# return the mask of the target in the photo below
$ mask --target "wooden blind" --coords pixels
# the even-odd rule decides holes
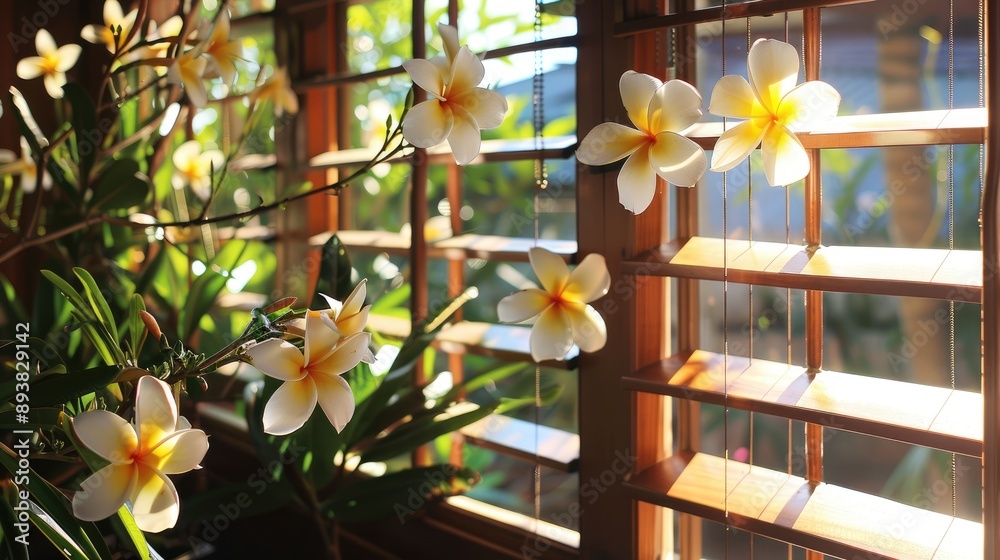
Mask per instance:
[[[701,519],[726,525],[725,557],[747,558],[747,540],[729,539],[732,530],[767,537],[807,549],[806,558],[995,558],[998,554],[1000,475],[997,410],[1000,399],[996,265],[1000,248],[996,191],[1000,176],[997,144],[988,142],[998,117],[983,108],[840,116],[821,129],[799,136],[810,155],[811,172],[804,181],[803,238],[781,243],[756,241],[726,230],[723,237],[700,234],[698,193],[678,188],[673,199],[658,195],[651,208],[655,216],[635,218],[630,236],[618,243],[627,252],[618,272],[637,292],[632,308],[633,370],[620,376],[621,387],[633,393],[632,444],[640,450],[638,467],[624,487],[636,508],[633,556],[703,558]],[[986,144],[981,250],[823,245],[820,152],[827,149],[978,144]],[[950,302],[983,304],[983,379],[981,392],[938,387],[824,368],[824,294],[829,292],[927,298]],[[848,431],[980,459],[983,465],[983,518],[969,519],[933,512],[920,503],[900,503],[859,491],[841,476],[836,484],[823,478],[824,430]],[[821,16],[823,9],[860,0],[761,0],[753,2],[701,2],[676,0],[665,10],[655,2],[626,2],[626,10],[617,12],[612,32],[633,48],[633,69],[693,82],[708,99],[712,83],[697,83],[695,24],[726,21],[730,28],[741,28],[745,18],[800,12],[805,79],[821,79]],[[730,304],[748,293],[738,286],[765,286],[804,291],[804,352],[802,362],[789,362],[762,360],[747,352],[707,351],[701,347],[700,287],[704,281],[728,284]],[[734,456],[731,442],[703,442],[700,409],[705,404],[804,423],[805,464],[800,473],[765,468]],[[649,283],[654,278],[670,279],[677,306],[653,316],[642,302],[667,294],[667,282]],[[709,151],[722,132],[722,123],[697,124],[690,136]],[[985,1],[982,36],[989,38],[988,53],[996,52],[995,24],[1000,5]],[[986,106],[992,106],[1000,71],[986,60]],[[641,333],[646,329],[669,334],[671,317],[676,318],[676,349]],[[656,57],[666,43],[676,50],[669,66]],[[670,511],[679,515],[676,547]],[[605,72],[605,84],[618,83],[614,72]],[[726,53],[734,58],[747,55],[745,50]],[[606,54],[605,68],[615,68]],[[675,423],[667,412],[675,408]]]

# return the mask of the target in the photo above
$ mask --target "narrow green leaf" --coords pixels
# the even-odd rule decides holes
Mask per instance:
[[[101,132],[98,128],[96,110],[93,102],[82,85],[75,83],[69,83],[63,86],[64,98],[69,102],[72,109],[72,121],[73,131],[76,141],[76,148],[80,169],[80,183],[84,185],[88,184],[90,172],[100,146]]]
[[[21,323],[28,322],[28,316],[18,297],[15,289],[6,276],[0,273],[0,306],[7,318],[8,324]]]
[[[85,294],[97,318],[108,330],[112,337],[112,342],[116,342],[120,339],[116,323],[110,307],[95,280],[85,269],[78,267],[74,267],[73,272],[83,284]]]
[[[126,540],[129,544],[129,548],[137,554],[143,560],[151,560],[150,552],[150,548],[141,529],[139,529],[130,510],[127,505],[123,505],[118,511],[116,515],[111,518],[112,525],[118,533],[124,536],[122,540]]]
[[[3,532],[2,538],[4,546],[9,558],[13,560],[29,560],[28,548],[26,544],[15,540],[20,534],[14,525],[18,522],[14,507],[18,500],[18,489],[15,485],[10,485],[3,491],[4,495],[0,507],[0,524],[2,524]]]
[[[322,508],[324,514],[336,520],[348,522],[373,520],[395,516],[401,520],[432,502],[448,496],[465,492],[479,481],[479,474],[472,469],[445,464],[415,468],[363,480],[340,489]]]
[[[44,510],[33,502],[29,501],[29,516],[31,521],[64,557],[71,560],[88,560],[88,556],[67,532]]]
[[[461,403],[450,408],[448,414],[438,417],[432,417],[412,421],[383,438],[376,441],[374,445],[363,453],[361,457],[362,462],[385,461],[409,452],[441,435],[453,432],[482,419],[493,413],[497,403],[492,406],[476,406],[471,403]]]
[[[326,306],[326,302],[319,294],[325,294],[343,302],[350,294],[354,287],[351,283],[351,262],[346,248],[335,234],[322,247],[320,270],[311,307],[313,309],[320,309]]]
[[[130,346],[132,350],[132,355],[133,363],[137,363],[143,346],[148,334],[147,330],[139,312],[146,310],[142,296],[135,292],[129,300],[129,307],[127,313],[127,325],[129,333]]]
[[[72,372],[63,374],[57,373],[36,376],[31,382],[31,406],[56,406],[98,390],[114,382],[121,372],[121,368],[116,365],[103,365],[81,371]]]

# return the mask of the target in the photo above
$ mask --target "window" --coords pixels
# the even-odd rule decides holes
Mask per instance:
[[[462,43],[484,53],[489,86],[504,94],[510,108],[503,126],[485,132],[482,153],[472,164],[459,168],[446,145],[383,162],[328,202],[285,215],[279,225],[279,261],[310,262],[309,251],[321,247],[334,233],[347,246],[358,278],[367,277],[369,294],[380,299],[368,323],[391,344],[409,333],[412,322],[472,285],[481,295],[463,307],[461,319],[445,329],[435,342],[436,354],[414,381],[444,386],[505,364],[524,364],[520,372],[465,396],[472,403],[484,397],[478,393],[534,394],[535,372],[528,349],[528,326],[497,324],[495,302],[520,287],[532,276],[527,257],[538,226],[538,243],[574,263],[576,256],[576,164],[571,158],[576,144],[576,18],[561,5],[543,4],[536,33],[535,1],[521,0],[509,3],[381,0],[374,2],[303,3],[280,15],[302,33],[288,48],[297,90],[304,95],[303,112],[285,139],[298,147],[278,156],[286,181],[307,180],[326,183],[356,171],[382,142],[390,113],[395,121],[411,83],[400,64],[407,59],[429,57],[442,48],[435,24],[456,21]],[[559,387],[559,397],[537,410],[530,406],[504,415],[495,415],[420,452],[414,461],[459,461],[482,472],[482,482],[464,496],[449,499],[445,512],[498,521],[518,536],[511,548],[518,548],[526,535],[545,534],[547,548],[573,554],[579,540],[576,517],[558,515],[577,499],[579,453],[576,352],[568,360],[543,363],[538,377],[542,388]],[[536,168],[548,171],[548,186],[539,196],[537,220],[532,200],[536,189]],[[536,131],[533,95],[542,87],[543,128]],[[541,491],[536,505],[533,471],[540,463]]]
[[[981,145],[986,137],[982,2],[931,3],[907,12],[894,2],[765,2],[675,2],[666,16],[628,2],[633,13],[617,14],[614,32],[634,47],[633,69],[694,82],[708,101],[712,84],[724,74],[745,74],[749,45],[761,36],[785,40],[801,51],[804,79],[828,81],[842,93],[840,116],[828,128],[799,136],[811,156],[812,170],[803,182],[783,189],[767,187],[756,155],[725,175],[709,173],[693,191],[666,187],[653,206],[662,213],[634,219],[632,235],[616,242],[627,254],[621,265],[623,291],[631,297],[633,368],[619,382],[635,395],[630,434],[638,452],[638,471],[624,486],[638,508],[635,551],[641,559],[677,553],[679,558],[871,557],[966,558],[992,556],[995,519],[995,457],[983,438],[983,414],[992,419],[992,325],[980,339],[980,316],[993,325],[982,269],[996,258],[981,248],[977,223],[983,174]],[[722,122],[699,123],[690,136],[710,150],[722,130]],[[605,116],[623,115],[610,88],[614,73],[605,68]],[[992,222],[994,208],[984,207],[984,225]],[[592,248],[581,232],[581,250]],[[985,489],[977,473],[985,466]]]

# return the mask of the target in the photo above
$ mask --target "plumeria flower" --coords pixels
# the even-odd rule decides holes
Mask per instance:
[[[29,194],[35,191],[37,184],[38,170],[35,162],[31,155],[30,148],[26,140],[22,137],[20,141],[22,150],[20,159],[12,151],[0,149],[0,176],[15,175],[21,175],[20,185],[23,192]],[[42,182],[43,189],[50,190],[53,183],[50,175],[45,173]]]
[[[296,114],[299,108],[297,96],[291,86],[286,68],[279,68],[261,85],[250,94],[251,102],[272,101],[275,113],[279,118],[285,113]]]
[[[479,154],[481,143],[480,130],[498,127],[502,123],[508,108],[506,99],[498,92],[478,87],[485,75],[485,69],[482,63],[466,46],[461,46],[454,54],[450,53],[457,45],[457,32],[444,26],[438,26],[442,30],[447,56],[429,60],[419,59],[405,61],[403,65],[413,82],[430,94],[430,99],[420,103],[410,109],[402,123],[404,138],[412,145],[421,148],[429,148],[447,140],[457,162],[461,165],[469,163]]]
[[[366,326],[371,305],[365,306],[367,279],[363,279],[346,299],[342,302],[324,294],[320,294],[325,300],[329,306],[327,314],[343,338],[364,331]]]
[[[134,9],[126,15],[117,0],[105,0],[103,11],[104,26],[92,24],[85,26],[81,32],[81,38],[95,44],[104,44],[110,52],[115,53],[120,47],[124,50],[124,41],[134,26],[138,10]],[[120,34],[117,38],[112,28],[116,30],[120,26]],[[138,37],[133,38],[133,43]]]
[[[530,320],[537,317],[530,333],[530,350],[533,359],[538,362],[548,359],[564,359],[575,342],[583,352],[593,352],[605,347],[607,333],[604,320],[589,303],[605,295],[610,288],[610,277],[603,255],[589,254],[571,273],[561,257],[543,248],[532,248],[529,253],[531,265],[541,284],[541,288],[533,287],[512,294],[502,299],[498,305],[498,315],[501,322],[516,323]]]
[[[101,410],[85,412],[73,419],[74,432],[83,445],[110,463],[87,478],[73,498],[73,514],[84,521],[97,521],[113,515],[127,501],[131,502],[133,515],[139,529],[149,532],[159,532],[176,525],[179,509],[178,493],[167,475],[183,473],[197,468],[208,450],[208,438],[202,430],[192,429],[186,419],[180,417],[170,387],[165,383],[151,376],[144,376],[138,381],[135,399],[135,419],[131,424],[112,412]]]
[[[243,54],[241,41],[230,41],[230,13],[224,8],[219,15],[203,47],[203,53],[208,56],[211,62],[211,71],[218,74],[228,86],[235,83],[237,76],[235,61],[241,59]]]
[[[168,82],[182,84],[189,100],[196,107],[200,108],[206,106],[208,99],[208,94],[204,84],[204,78],[208,64],[208,59],[197,55],[197,51],[190,51],[177,58],[168,70]]]
[[[36,50],[39,56],[26,57],[18,62],[15,73],[21,78],[27,80],[42,76],[46,90],[52,98],[58,99],[63,97],[62,86],[66,84],[66,78],[65,73],[74,66],[81,53],[82,49],[79,45],[71,44],[58,47],[50,33],[43,29],[39,29],[35,38]]]
[[[738,75],[724,76],[714,87],[708,111],[721,116],[748,119],[723,133],[714,147],[711,170],[721,172],[731,169],[747,158],[758,145],[762,145],[762,157],[766,179],[771,186],[787,185],[802,179],[808,174],[810,166],[807,154],[795,133],[809,130],[835,117],[839,109],[840,95],[833,87],[823,81],[810,81],[796,86],[799,67],[799,58],[795,48],[787,43],[770,39],[759,39],[751,48],[748,55],[748,73],[750,82]]]
[[[695,143],[681,134],[702,116],[702,98],[695,88],[683,81],[673,80],[664,83],[654,77],[628,70],[622,76],[619,83],[622,100],[631,121],[638,130],[615,123],[603,123],[591,130],[583,140],[576,154],[579,161],[589,165],[605,165],[629,157],[618,176],[619,201],[627,209],[636,214],[643,212],[651,203],[656,191],[656,175],[668,182],[683,187],[693,187],[704,173],[707,165],[704,151]]]
[[[343,338],[330,315],[321,311],[309,310],[306,316],[304,335],[304,347],[302,351],[286,340],[271,339],[250,347],[247,351],[254,366],[264,374],[284,382],[267,401],[263,414],[264,432],[275,435],[287,435],[302,427],[312,414],[318,404],[336,430],[340,433],[352,417],[355,409],[354,397],[349,384],[341,375],[354,368],[369,351],[371,333],[359,332]]]
[[[210,194],[212,183],[212,172],[219,173],[225,162],[225,155],[219,150],[203,150],[202,144],[196,140],[190,140],[180,145],[173,153],[172,160],[175,168],[173,177],[175,188],[181,188],[185,185],[189,185],[194,193],[202,200],[207,200]]]

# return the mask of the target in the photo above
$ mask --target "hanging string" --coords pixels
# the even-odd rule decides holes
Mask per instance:
[[[748,316],[749,330],[748,353],[750,364],[753,360],[755,334],[754,325],[754,286],[751,282],[748,286]],[[752,179],[752,157],[747,157],[748,173],[747,177],[748,201],[748,244],[752,250],[753,240],[753,202]],[[754,463],[754,412],[749,411],[749,453],[748,459],[751,470]],[[752,44],[751,19],[748,15],[746,19],[746,51],[748,56]],[[754,560],[754,532],[749,532],[749,553],[750,560]]]
[[[728,211],[727,172],[723,172],[722,177],[723,241],[723,361],[724,417],[723,421],[724,441],[724,524],[725,528],[724,557],[729,559],[729,540],[731,528],[729,521],[728,498],[729,491],[728,480],[728,465],[729,457],[728,434],[728,419],[729,415],[728,398],[728,365],[729,361],[728,340]],[[722,39],[721,56],[722,76],[726,75],[726,0],[722,0],[722,24],[721,35]],[[727,119],[723,116],[723,130],[725,130]]]
[[[786,363],[791,367],[792,359],[792,305],[791,288],[786,288]],[[792,476],[793,454],[793,420],[787,419],[787,453],[786,462],[788,475]],[[785,240],[786,246],[790,244],[790,187],[784,186],[785,202]],[[784,39],[786,43],[790,43],[789,22],[789,14],[786,10],[784,14]],[[792,560],[794,552],[793,545],[788,544],[788,560]]]
[[[955,198],[954,159],[954,144],[949,144],[948,149],[948,222],[949,250],[954,250]],[[948,100],[948,110],[954,109],[954,83],[955,79],[954,66],[955,37],[954,30],[954,0],[949,0],[949,23]],[[956,386],[956,318],[954,301],[949,301],[949,342],[950,364],[950,382],[952,391]],[[950,458],[951,480],[952,517],[956,516],[957,508],[957,482],[956,455],[953,451]]]
[[[538,155],[535,160],[534,169],[535,181],[533,191],[533,225],[534,245],[538,247],[540,231],[540,193],[547,185],[547,171],[541,151],[544,145],[543,131],[545,122],[544,111],[544,67],[543,50],[534,50],[533,102],[534,145]],[[533,498],[535,531],[538,532],[541,516],[541,461],[539,449],[540,445],[541,399],[541,367],[536,363],[534,378],[534,439],[535,461],[533,472]],[[542,0],[536,0],[534,18],[534,39],[536,43],[541,42],[543,29],[542,16]]]

